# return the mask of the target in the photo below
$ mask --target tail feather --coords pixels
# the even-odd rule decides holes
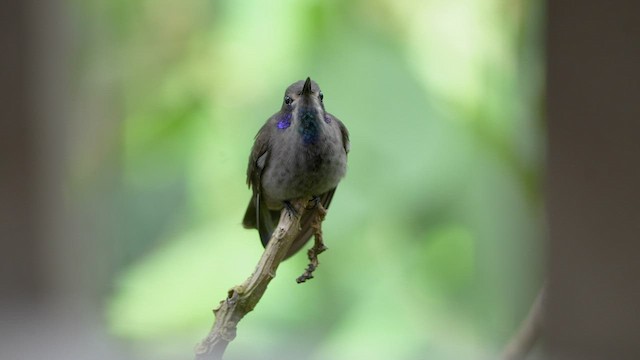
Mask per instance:
[[[243,227],[250,229],[257,229],[259,233],[262,244],[266,246],[279,220],[280,215],[280,211],[274,210],[269,210],[261,199],[258,193],[252,197],[247,207],[243,220]]]

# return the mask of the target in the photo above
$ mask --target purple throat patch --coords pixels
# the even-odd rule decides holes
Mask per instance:
[[[291,126],[291,122],[292,114],[290,113],[286,113],[280,118],[277,124],[278,129],[284,130]]]

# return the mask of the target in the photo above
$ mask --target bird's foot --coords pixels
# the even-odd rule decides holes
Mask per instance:
[[[286,207],[287,213],[291,218],[296,217],[297,217],[298,213],[298,212],[295,207],[290,201],[286,200],[283,202],[284,204],[285,209]]]
[[[315,195],[307,202],[307,204],[306,209],[309,210],[316,208],[321,201],[320,197]]]

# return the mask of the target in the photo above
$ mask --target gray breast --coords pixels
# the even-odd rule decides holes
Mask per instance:
[[[316,144],[305,145],[295,131],[288,131],[278,135],[282,135],[277,141],[272,144],[270,158],[262,178],[263,191],[268,198],[280,201],[293,199],[308,196],[319,195],[334,188],[345,174],[346,170],[346,155],[339,130],[327,124],[323,130]]]

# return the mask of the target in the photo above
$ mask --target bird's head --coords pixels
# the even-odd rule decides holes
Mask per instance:
[[[329,124],[331,121],[324,108],[323,95],[318,85],[308,77],[305,81],[298,81],[289,86],[285,92],[285,95],[277,126],[281,130],[286,130],[291,126],[299,132],[305,144],[315,144],[320,134],[325,123]]]
[[[301,80],[292,84],[286,89],[282,107],[283,111],[296,113],[304,109],[308,111],[314,110],[319,116],[324,114],[323,94],[316,82],[307,77],[306,81]]]

